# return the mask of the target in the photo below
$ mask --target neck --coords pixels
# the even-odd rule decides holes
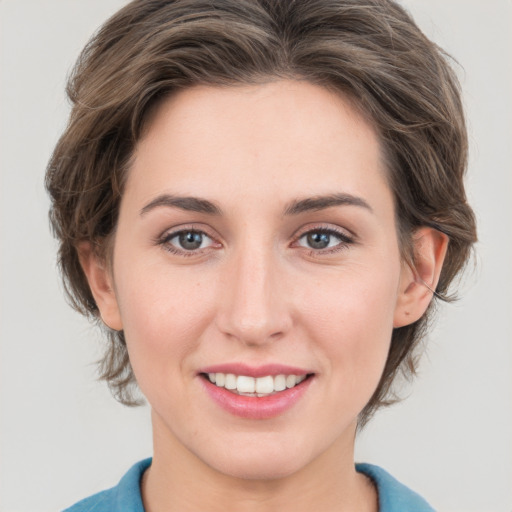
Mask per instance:
[[[267,479],[247,479],[225,474],[206,464],[173,437],[155,429],[155,419],[153,417],[154,451],[153,463],[144,476],[141,486],[145,512],[154,512],[163,510],[184,512],[202,510],[213,512],[268,512],[283,509],[299,512],[315,510],[377,512],[377,495],[373,484],[364,476],[355,471],[353,457],[355,429],[350,443],[339,440],[318,457],[294,473],[277,478]]]

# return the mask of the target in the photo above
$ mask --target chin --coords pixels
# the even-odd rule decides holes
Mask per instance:
[[[287,443],[267,443],[263,441],[256,444],[242,448],[233,446],[224,450],[220,456],[216,455],[212,456],[210,460],[203,459],[211,468],[227,476],[247,480],[273,480],[285,478],[299,471],[311,461],[306,457],[307,451],[296,446],[285,446]]]
[[[245,457],[240,460],[231,460],[224,465],[217,465],[214,469],[227,476],[240,479],[257,481],[258,480],[265,481],[276,480],[288,477],[293,474],[299,471],[304,465],[287,460],[282,463],[272,458],[267,457],[256,460]]]

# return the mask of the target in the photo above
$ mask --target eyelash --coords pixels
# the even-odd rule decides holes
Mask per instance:
[[[317,255],[324,255],[336,253],[345,249],[356,241],[353,238],[342,231],[331,227],[314,227],[300,233],[294,240],[291,246],[298,246],[308,251],[308,255],[313,257]],[[211,246],[194,250],[178,249],[169,242],[181,234],[189,234],[187,233],[197,234],[208,237],[212,241],[212,245],[220,245],[213,237],[203,230],[192,228],[183,228],[169,233],[165,233],[154,242],[161,246],[169,253],[184,257],[190,257],[200,255]],[[310,234],[323,234],[336,237],[339,241],[335,246],[329,248],[317,249],[298,245],[300,240]]]
[[[332,227],[314,227],[302,232],[295,240],[294,244],[296,244],[304,237],[310,234],[325,234],[330,236],[334,236],[340,241],[334,246],[329,248],[319,249],[315,249],[301,246],[305,249],[309,251],[309,256],[322,255],[326,255],[336,253],[342,251],[355,242],[354,238],[350,236],[345,232]]]
[[[179,256],[186,257],[196,256],[208,248],[201,248],[194,250],[179,249],[171,244],[171,240],[177,237],[181,234],[197,234],[205,236],[211,240],[214,246],[216,243],[213,237],[203,230],[192,228],[183,228],[169,233],[164,233],[161,237],[156,240],[157,244],[162,246],[168,252]]]

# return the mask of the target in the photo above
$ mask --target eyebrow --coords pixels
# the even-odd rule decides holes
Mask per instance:
[[[338,193],[322,196],[316,196],[292,201],[285,209],[284,215],[296,215],[310,211],[318,211],[332,207],[339,206],[356,206],[364,208],[373,213],[372,208],[363,198],[349,194],[343,193]],[[177,196],[169,194],[162,194],[151,201],[140,210],[141,217],[155,208],[162,207],[178,208],[186,211],[190,211],[218,216],[222,215],[222,210],[212,202],[208,200],[200,198],[188,196]]]
[[[158,207],[165,207],[178,208],[183,210],[214,215],[221,215],[221,209],[212,202],[201,198],[185,196],[185,197],[166,194],[161,194],[143,207],[140,211],[141,216]]]
[[[339,206],[355,206],[363,208],[373,213],[373,209],[371,207],[363,198],[349,194],[343,193],[337,193],[328,195],[311,197],[291,202],[285,209],[285,215],[296,215],[310,211],[318,211],[332,207]]]

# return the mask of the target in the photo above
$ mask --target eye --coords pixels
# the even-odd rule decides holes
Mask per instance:
[[[311,230],[301,235],[297,242],[299,246],[318,251],[322,251],[328,249],[340,249],[353,242],[351,241],[353,240],[346,235],[335,230],[322,228],[323,229],[317,229]]]
[[[166,235],[161,242],[172,252],[192,252],[212,246],[214,242],[206,233],[194,230],[183,230]]]

